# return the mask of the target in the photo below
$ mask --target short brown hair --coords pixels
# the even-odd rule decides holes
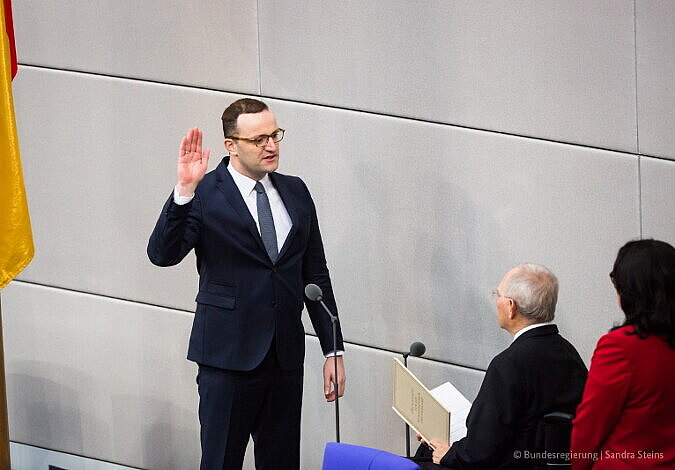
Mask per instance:
[[[268,106],[263,102],[255,99],[247,98],[243,98],[231,103],[224,111],[221,118],[223,126],[224,137],[226,138],[233,137],[237,129],[236,125],[238,117],[242,114],[257,113],[267,110]]]

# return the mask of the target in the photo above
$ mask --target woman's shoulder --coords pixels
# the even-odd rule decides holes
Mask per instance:
[[[639,334],[636,330],[635,326],[631,325],[627,325],[613,330],[602,336],[598,342],[598,346],[615,346],[623,348],[658,348],[669,348],[661,335],[646,334]]]
[[[603,336],[610,338],[624,339],[636,337],[637,336],[635,326],[631,325],[627,325],[614,329]]]

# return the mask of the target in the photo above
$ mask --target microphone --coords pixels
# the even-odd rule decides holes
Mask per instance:
[[[406,353],[403,354],[404,358],[406,358],[409,356],[417,357],[421,357],[426,352],[426,348],[424,344],[423,343],[418,341],[419,342],[415,342],[410,345],[410,351]]]
[[[306,286],[304,291],[306,296],[309,300],[319,302],[330,317],[332,323],[333,345],[334,376],[333,384],[335,395],[335,415],[336,437],[336,442],[340,443],[339,401],[339,391],[337,379],[338,378],[337,353],[337,327],[338,317],[332,313],[323,300],[322,290],[318,285],[311,283]]]
[[[332,322],[334,323],[338,320],[337,316],[333,314],[324,302],[323,299],[322,289],[318,285],[314,284],[308,284],[305,288],[305,293],[306,297],[310,300],[319,302],[323,308],[327,313],[330,317]]]
[[[407,358],[410,356],[417,357],[421,357],[426,351],[425,345],[421,342],[418,341],[411,343],[409,352],[403,353],[404,365],[407,369]],[[411,454],[410,449],[410,437],[409,426],[406,422],[405,427],[406,453],[406,457],[410,458]]]
[[[320,301],[323,299],[322,292],[321,288],[318,285],[314,284],[308,284],[305,288],[305,294],[307,298],[313,301]]]

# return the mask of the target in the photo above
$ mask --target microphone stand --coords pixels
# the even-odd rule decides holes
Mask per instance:
[[[335,406],[336,428],[336,442],[340,444],[339,421],[339,393],[338,386],[337,345],[337,340],[336,336],[338,319],[337,315],[335,315],[330,311],[321,298],[317,299],[330,317],[332,323],[333,343],[334,374],[334,381],[333,383],[335,395]]]

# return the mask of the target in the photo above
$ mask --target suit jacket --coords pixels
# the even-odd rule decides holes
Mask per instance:
[[[262,361],[274,339],[278,360],[283,369],[297,368],[303,363],[305,339],[301,319],[305,284],[314,283],[322,288],[324,300],[330,309],[337,313],[314,204],[306,186],[300,178],[274,173],[268,175],[280,195],[292,221],[292,227],[275,263],[268,256],[254,220],[228,170],[229,157],[225,157],[215,170],[208,173],[198,185],[193,200],[185,205],[175,205],[172,194],[166,202],[149,241],[147,252],[151,261],[158,266],[177,265],[194,247],[199,275],[199,291],[196,298],[197,305],[188,350],[188,359],[200,364],[224,369],[245,371],[253,369]],[[333,350],[332,326],[329,318],[316,302],[307,302],[307,311],[325,354]],[[342,349],[342,338],[338,328],[338,349]]]
[[[577,410],[572,434],[573,469],[654,469],[675,467],[675,351],[659,336],[651,335],[643,339],[634,334],[634,327],[628,326],[613,331],[600,338],[594,353],[582,401]],[[589,456],[596,456],[596,464]]]
[[[538,459],[528,457],[527,452],[532,453],[543,450],[543,434],[541,428],[541,418],[547,413],[557,411],[573,414],[581,398],[587,370],[576,349],[558,333],[556,325],[546,325],[527,331],[517,338],[509,347],[494,358],[490,363],[478,394],[467,417],[467,436],[453,444],[441,461],[442,466],[464,469],[527,469],[540,463]]]

